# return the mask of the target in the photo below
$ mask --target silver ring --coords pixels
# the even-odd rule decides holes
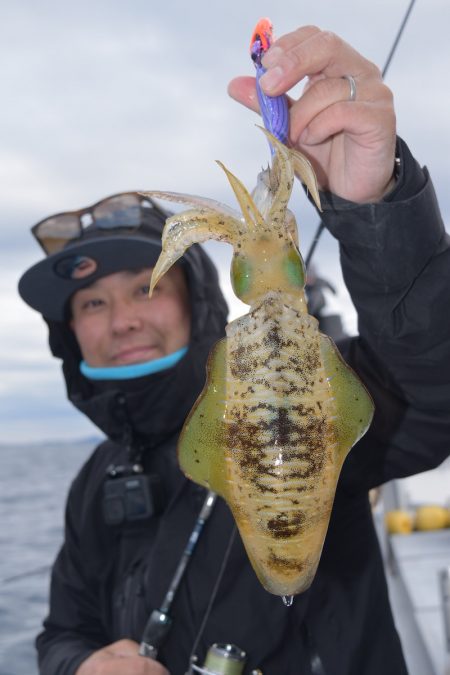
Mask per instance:
[[[341,78],[348,81],[350,89],[348,101],[355,101],[356,97],[356,83],[354,78],[350,75],[345,75]]]

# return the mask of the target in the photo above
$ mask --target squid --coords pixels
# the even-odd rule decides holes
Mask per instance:
[[[232,245],[231,281],[235,295],[249,306],[248,313],[226,325],[226,336],[213,347],[208,360],[205,386],[182,428],[178,446],[179,463],[186,476],[224,498],[231,510],[252,566],[265,589],[291,604],[293,596],[305,591],[313,582],[325,539],[341,467],[352,446],[364,435],[373,417],[373,402],[364,385],[341,357],[331,338],[319,332],[317,319],[309,314],[304,290],[306,273],[299,249],[296,220],[288,208],[295,175],[303,182],[317,207],[321,208],[316,177],[308,158],[288,146],[288,103],[285,96],[267,97],[258,83],[265,70],[261,60],[272,42],[272,25],[269,19],[260,19],[253,33],[249,50],[256,69],[256,82],[259,104],[272,157],[271,166],[258,174],[256,187],[252,193],[220,162],[243,213],[211,199],[174,192],[148,191],[145,196],[186,204],[192,208],[168,218],[162,234],[162,252],[152,272],[150,291],[190,245],[213,239]]]
[[[318,321],[308,313],[305,291],[305,269],[298,247],[294,215],[287,208],[296,173],[305,184],[318,208],[320,203],[315,175],[308,160],[263,129],[274,151],[271,166],[259,174],[256,188],[251,195],[240,181],[220,162],[238,201],[242,214],[211,199],[178,193],[155,191],[143,193],[149,197],[189,204],[192,208],[168,218],[162,236],[162,252],[152,272],[151,290],[191,244],[213,239],[232,245],[231,282],[236,296],[249,306],[248,313],[226,325],[226,336],[213,347],[208,360],[206,384],[181,431],[178,448],[179,466],[190,479],[222,496],[230,507],[249,558],[260,581],[268,592],[285,597],[286,604],[310,586],[318,565],[330,517],[337,482],[345,456],[366,431],[373,416],[373,401],[359,378],[343,360],[331,339],[318,331]]]

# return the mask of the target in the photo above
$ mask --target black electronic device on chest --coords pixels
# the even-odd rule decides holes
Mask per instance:
[[[162,511],[163,505],[162,483],[160,477],[156,474],[144,474],[140,465],[109,466],[107,473],[108,477],[103,486],[103,514],[105,521],[108,525],[119,525],[151,518]]]

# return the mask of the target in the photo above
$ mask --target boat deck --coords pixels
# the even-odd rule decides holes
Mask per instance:
[[[410,675],[450,675],[450,657],[445,626],[442,594],[439,577],[441,570],[450,567],[450,529],[422,532],[413,532],[408,535],[387,535],[384,526],[384,511],[395,508],[402,508],[413,511],[418,504],[448,504],[450,493],[450,464],[448,460],[439,468],[421,475],[395,482],[383,487],[383,500],[373,513],[383,553],[393,612],[402,643]]]
[[[450,675],[450,654],[447,653],[443,610],[439,582],[439,572],[450,564],[450,530],[443,530],[434,532],[413,533],[409,536],[393,535],[389,540],[391,550],[388,566],[388,581],[395,618],[403,644],[406,658],[411,675],[444,675],[447,667]]]

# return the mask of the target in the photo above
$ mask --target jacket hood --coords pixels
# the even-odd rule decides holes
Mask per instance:
[[[191,335],[187,353],[174,367],[161,372],[131,380],[117,381],[93,382],[82,375],[79,368],[82,357],[75,337],[67,322],[45,319],[49,328],[49,343],[52,354],[62,360],[62,366],[69,400],[112,440],[141,449],[158,445],[161,441],[179,431],[187,415],[204,385],[206,361],[212,345],[224,335],[227,313],[227,306],[219,286],[217,271],[206,252],[198,245],[194,245],[185,254],[181,262],[186,274],[191,305]]]

